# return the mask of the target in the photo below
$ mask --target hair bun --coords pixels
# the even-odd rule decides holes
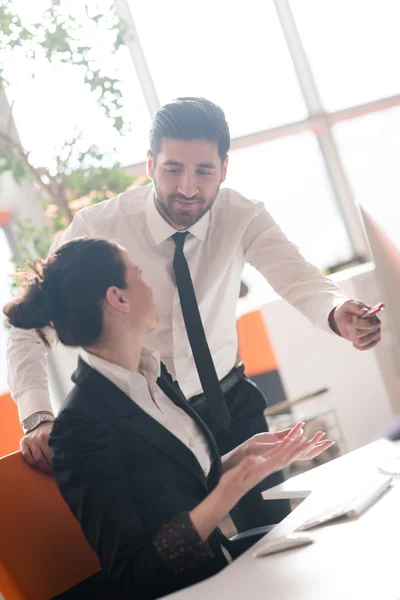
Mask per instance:
[[[22,295],[8,303],[4,308],[4,313],[7,317],[10,324],[16,327],[24,329],[40,329],[49,325],[52,320],[52,304],[50,294],[43,286],[37,274],[28,280],[24,286]]]

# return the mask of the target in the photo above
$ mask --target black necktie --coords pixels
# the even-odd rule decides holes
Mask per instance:
[[[184,320],[189,341],[201,384],[206,397],[210,416],[215,426],[222,429],[227,429],[230,423],[231,417],[222,392],[205,334],[191,277],[188,265],[183,250],[185,240],[188,232],[174,234],[172,238],[176,245],[173,262],[173,266]]]

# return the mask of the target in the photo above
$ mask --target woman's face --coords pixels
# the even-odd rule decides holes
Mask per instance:
[[[131,259],[125,249],[121,249],[121,254],[126,267],[126,279],[127,289],[124,291],[127,297],[129,304],[129,312],[130,322],[135,329],[144,333],[152,331],[158,327],[159,323],[159,319],[154,302],[152,289],[142,278],[140,269]]]

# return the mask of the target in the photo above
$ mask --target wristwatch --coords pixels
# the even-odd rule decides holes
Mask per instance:
[[[38,427],[45,422],[54,422],[55,418],[52,414],[42,413],[39,412],[31,415],[25,419],[22,423],[22,427],[25,435]]]

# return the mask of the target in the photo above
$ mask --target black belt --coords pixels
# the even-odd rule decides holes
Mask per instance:
[[[227,393],[238,383],[245,377],[245,367],[243,362],[238,362],[233,368],[220,382],[221,387],[223,394]],[[206,397],[204,393],[196,395],[190,398],[189,401],[191,403],[206,401]]]

